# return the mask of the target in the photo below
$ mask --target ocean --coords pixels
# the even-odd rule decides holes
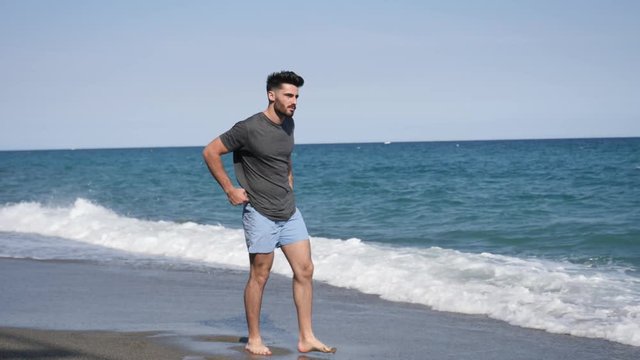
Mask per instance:
[[[354,289],[393,301],[420,304],[441,311],[483,315],[519,326],[640,346],[640,138],[439,142],[296,145],[293,157],[296,199],[312,238],[316,280],[340,287]],[[247,269],[248,261],[240,219],[242,208],[231,206],[202,161],[202,147],[31,151],[0,151],[0,257],[89,261],[115,265],[207,271],[214,268]],[[287,262],[278,254],[273,272],[290,275]],[[231,155],[224,158],[232,178]]]

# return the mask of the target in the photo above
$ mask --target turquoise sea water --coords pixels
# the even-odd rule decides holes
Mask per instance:
[[[391,300],[421,303],[442,310],[484,314],[519,325],[584,336],[600,337],[640,346],[640,199],[640,138],[605,139],[297,145],[293,156],[296,198],[314,241],[319,280],[380,295]],[[239,207],[232,207],[203,164],[200,147],[168,148],[0,152],[0,256],[48,258],[93,258],[95,253],[77,242],[143,254],[209,262],[217,266],[241,266],[246,259],[243,247]],[[398,286],[417,272],[423,277],[410,280],[406,289]],[[543,309],[541,301],[567,306]],[[512,308],[529,305],[526,313],[516,313]],[[488,298],[491,292],[501,294],[499,300]],[[227,168],[231,173],[230,156],[226,156]]]
[[[437,246],[467,251],[568,260],[591,265],[612,264],[629,265],[632,272],[640,269],[640,139],[616,139],[457,142],[372,144],[297,145],[294,155],[295,187],[298,205],[303,210],[311,235],[343,239],[355,237],[368,241],[419,247]],[[33,201],[49,205],[69,205],[78,198],[88,199],[124,215],[145,219],[196,222],[241,227],[239,209],[231,206],[206,170],[199,148],[0,152],[0,204]]]

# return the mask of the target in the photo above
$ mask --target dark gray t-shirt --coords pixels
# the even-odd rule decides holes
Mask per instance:
[[[233,151],[234,172],[239,183],[247,192],[251,205],[263,215],[272,220],[278,221],[287,220],[294,214],[296,209],[293,191],[290,186],[288,177],[292,152],[294,145],[294,121],[290,118],[286,119],[282,125],[278,125],[269,120],[265,114],[261,112],[235,124],[231,129],[220,136],[222,142],[228,150]]]

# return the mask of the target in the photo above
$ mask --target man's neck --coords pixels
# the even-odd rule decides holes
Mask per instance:
[[[279,116],[273,107],[274,106],[270,106],[263,112],[268,119],[272,122],[278,125],[282,125],[285,119],[284,118]]]

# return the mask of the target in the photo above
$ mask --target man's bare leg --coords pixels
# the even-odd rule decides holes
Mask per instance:
[[[335,352],[336,349],[327,346],[318,340],[313,333],[312,323],[313,283],[312,279],[314,267],[311,257],[311,250],[309,239],[284,246],[283,245],[282,250],[286,257],[293,271],[293,294],[297,312],[299,328],[299,337],[298,350],[305,353],[310,351],[331,352]]]
[[[274,253],[268,254],[250,254],[250,272],[248,281],[245,288],[244,299],[246,316],[249,334],[247,344],[245,348],[248,352],[258,355],[271,355],[271,351],[262,341],[260,330],[260,314],[264,289],[268,279],[274,258]]]

